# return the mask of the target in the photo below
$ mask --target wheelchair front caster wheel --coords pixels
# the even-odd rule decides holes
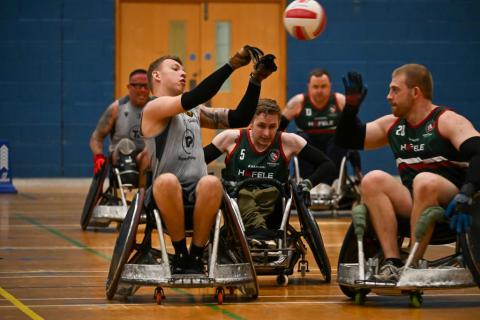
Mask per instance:
[[[410,306],[415,308],[419,308],[422,306],[423,300],[422,294],[419,292],[411,292],[409,295]]]
[[[216,290],[215,297],[217,301],[218,306],[219,305],[223,304],[224,297],[225,293],[225,291],[223,287],[217,287]]]
[[[160,305],[162,304],[162,300],[164,300],[166,298],[164,293],[163,288],[159,287],[157,287],[154,292],[154,298],[157,304]]]
[[[279,274],[276,279],[277,284],[281,286],[287,286],[288,284],[288,276],[284,274]]]
[[[364,292],[360,291],[358,292],[356,292],[354,297],[355,301],[355,304],[360,305],[364,305],[365,303],[366,298],[366,294]]]

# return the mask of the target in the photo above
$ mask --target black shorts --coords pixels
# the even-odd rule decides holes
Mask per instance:
[[[185,229],[189,230],[193,229],[193,211],[196,199],[196,192],[195,192],[198,181],[192,183],[182,184],[182,196],[184,208],[185,218]],[[155,209],[159,210],[156,204],[153,193],[152,186],[150,186],[146,191],[145,196],[144,205],[147,210],[152,211]]]

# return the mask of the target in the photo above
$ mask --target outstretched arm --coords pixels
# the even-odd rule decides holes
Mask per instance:
[[[202,127],[213,128],[238,128],[247,126],[253,117],[257,106],[260,93],[260,88],[261,82],[277,69],[277,68],[274,62],[275,56],[269,54],[260,58],[258,62],[255,65],[250,77],[249,83],[246,91],[242,99],[236,109],[232,110],[221,108],[208,108],[204,106],[201,107],[201,115],[200,119]]]

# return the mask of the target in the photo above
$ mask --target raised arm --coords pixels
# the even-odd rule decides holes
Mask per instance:
[[[280,125],[278,130],[283,131],[286,129],[289,123],[292,119],[294,119],[299,116],[300,112],[301,112],[304,101],[304,95],[302,94],[298,94],[294,96],[287,102],[287,103],[282,113],[282,115]]]
[[[271,54],[267,54],[259,59],[255,64],[252,72],[250,76],[249,83],[246,91],[242,99],[236,109],[232,110],[223,108],[208,108],[204,106],[201,106],[201,110],[200,119],[202,127],[211,128],[239,128],[247,126],[250,122],[255,112],[257,106],[260,93],[261,82],[273,73],[278,68],[274,62],[275,56]]]

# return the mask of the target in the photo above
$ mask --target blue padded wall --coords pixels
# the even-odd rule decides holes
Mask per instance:
[[[1,0],[0,6],[0,138],[10,140],[13,177],[72,176],[91,176],[92,160],[88,145],[88,139],[100,115],[114,98],[114,13],[115,0]],[[391,111],[385,99],[392,69],[404,63],[411,62],[423,63],[431,69],[435,83],[435,103],[450,106],[470,118],[476,127],[480,129],[480,113],[475,110],[475,92],[479,86],[480,26],[480,0],[325,0],[320,2],[327,11],[328,20],[325,32],[317,40],[304,42],[287,37],[287,97],[305,90],[307,73],[314,67],[326,67],[332,74],[334,91],[343,92],[341,77],[348,71],[353,69],[362,72],[369,87],[369,93],[359,115],[366,122]],[[389,149],[361,153],[365,170],[379,168],[396,173]]]
[[[114,0],[1,0],[0,5],[0,100],[0,137],[10,141],[13,177],[80,176],[91,176],[91,156],[88,146],[88,140],[99,116],[113,99],[114,59]]]
[[[386,100],[392,70],[403,64],[413,62],[424,64],[431,70],[434,81],[434,103],[451,107],[471,120],[477,129],[480,129],[480,113],[476,108],[476,91],[480,84],[480,19],[480,1],[418,0],[405,0],[401,1],[385,0],[318,0],[326,10],[328,18],[326,28],[319,38],[312,41],[298,41],[289,36],[287,42],[287,93],[288,99],[297,93],[305,91],[308,72],[315,67],[325,67],[331,72],[334,91],[343,92],[342,78],[350,69],[361,72],[369,88],[368,95],[362,106],[360,116],[363,121],[369,121],[390,112],[390,107]],[[393,158],[388,147],[379,150],[362,152],[364,172],[374,169],[382,169],[397,174]],[[291,124],[289,130],[295,129]]]

